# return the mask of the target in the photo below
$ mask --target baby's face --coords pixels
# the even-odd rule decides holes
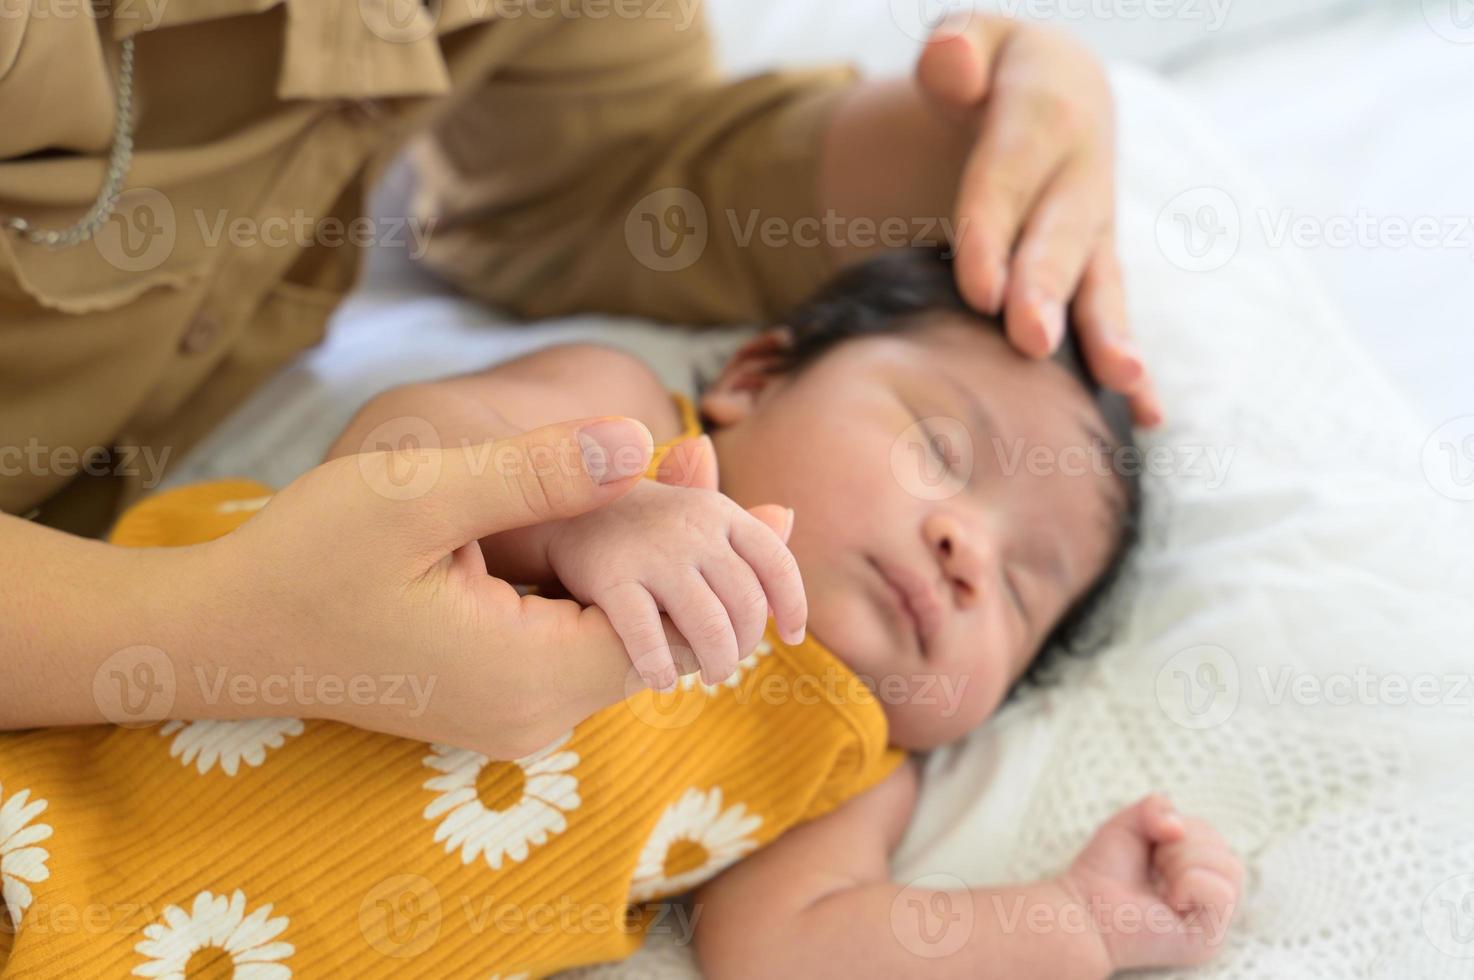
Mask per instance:
[[[723,490],[744,506],[778,502],[797,512],[790,545],[804,576],[813,635],[875,688],[889,716],[893,744],[926,749],[961,737],[994,711],[1060,619],[1104,571],[1113,550],[1125,498],[1100,449],[1112,442],[1089,395],[1063,367],[1018,356],[997,332],[941,314],[932,322],[896,334],[845,341],[794,376],[762,380],[738,358],[703,399],[702,410],[712,419]]]

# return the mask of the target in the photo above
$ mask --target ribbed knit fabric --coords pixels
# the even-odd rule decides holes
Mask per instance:
[[[763,644],[727,682],[709,687],[690,677],[670,696],[646,691],[594,715],[546,749],[515,762],[494,762],[469,751],[399,739],[320,721],[176,722],[145,728],[57,729],[0,735],[0,857],[6,910],[15,927],[0,927],[0,977],[170,976],[255,978],[538,976],[633,953],[649,928],[688,929],[651,901],[688,890],[797,824],[818,817],[885,778],[905,756],[888,744],[884,710],[852,671],[815,641],[785,646],[771,627]],[[190,487],[159,495],[123,519],[114,540],[135,546],[206,540],[246,521],[271,493],[261,485],[233,482]],[[687,404],[687,439],[698,431]]]

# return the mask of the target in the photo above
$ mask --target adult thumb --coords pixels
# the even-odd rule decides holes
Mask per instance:
[[[479,445],[435,451],[421,456],[436,471],[414,503],[417,512],[412,520],[420,546],[429,545],[442,555],[491,534],[572,517],[605,505],[632,489],[645,474],[653,454],[653,438],[645,425],[631,418],[608,417],[559,423]]]

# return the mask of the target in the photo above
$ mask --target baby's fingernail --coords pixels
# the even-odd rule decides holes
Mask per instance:
[[[647,687],[661,693],[667,693],[675,688],[677,681],[677,674],[673,668],[667,667],[666,668],[641,671],[641,677]]]
[[[787,519],[784,531],[781,535],[786,542],[792,532],[796,515],[794,509],[788,507],[787,512]]]

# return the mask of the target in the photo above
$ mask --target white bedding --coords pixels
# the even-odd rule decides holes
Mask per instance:
[[[931,755],[915,820],[892,866],[895,877],[987,885],[1057,872],[1107,813],[1149,789],[1168,792],[1185,808],[1220,822],[1252,869],[1244,914],[1224,955],[1202,976],[1301,978],[1474,978],[1474,766],[1465,747],[1474,728],[1473,502],[1472,453],[1461,469],[1354,342],[1299,257],[1246,235],[1231,263],[1207,274],[1184,271],[1169,203],[1184,192],[1217,187],[1248,208],[1266,200],[1201,113],[1137,70],[1114,72],[1121,115],[1121,239],[1136,326],[1161,384],[1173,423],[1150,441],[1168,460],[1150,480],[1146,535],[1116,609],[1116,635],[1097,657],[1068,665],[1056,687],[1024,696],[967,741]],[[719,357],[734,336],[700,336],[588,318],[550,329],[494,328],[487,313],[386,264],[339,316],[328,344],[280,376],[185,462],[175,481],[232,473],[283,483],[310,464],[363,398],[389,383],[459,370],[564,336],[597,336],[653,356],[669,384],[686,386],[693,362]],[[655,936],[633,960],[581,972],[606,977],[695,977],[689,950]],[[1412,704],[1385,683],[1438,686],[1436,704]]]

